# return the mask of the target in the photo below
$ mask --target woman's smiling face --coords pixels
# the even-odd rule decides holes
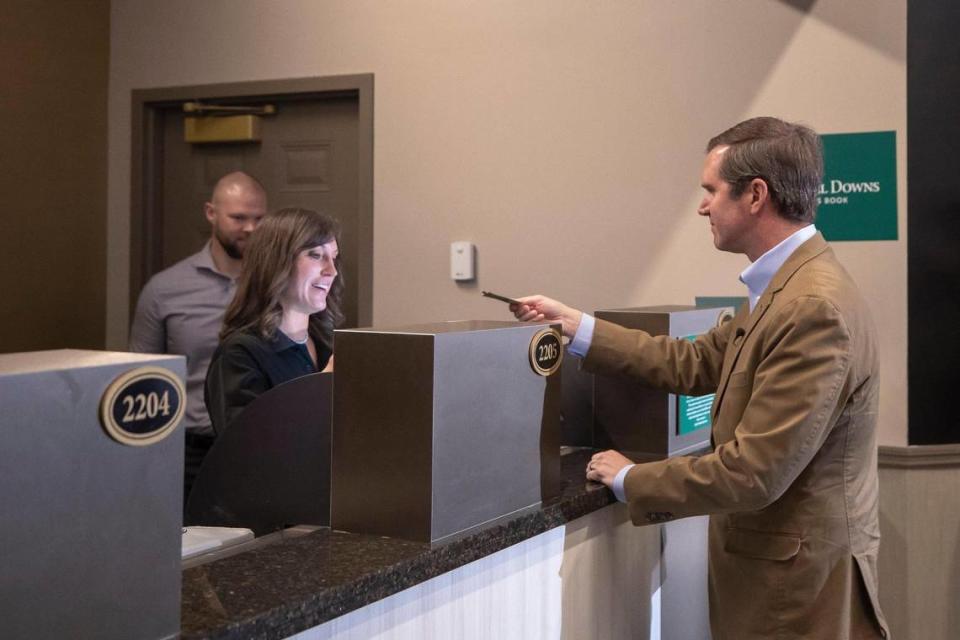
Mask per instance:
[[[281,301],[281,305],[285,313],[295,312],[309,315],[322,311],[326,308],[328,294],[338,273],[335,264],[339,251],[336,239],[329,242],[302,250],[297,257],[293,273]]]

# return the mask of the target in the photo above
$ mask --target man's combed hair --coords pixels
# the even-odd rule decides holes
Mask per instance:
[[[243,265],[235,296],[225,313],[224,321],[220,334],[221,341],[236,332],[255,333],[266,339],[273,339],[282,318],[281,298],[294,274],[298,256],[303,250],[339,240],[340,227],[337,221],[327,214],[300,208],[286,208],[266,216],[254,232],[244,255]],[[308,332],[311,338],[333,350],[333,332],[344,320],[341,304],[344,281],[339,254],[334,263],[338,272],[326,300],[326,309],[310,316]]]
[[[731,194],[738,198],[754,178],[765,180],[772,200],[779,213],[785,218],[800,222],[813,222],[817,204],[817,196],[823,176],[822,143],[815,131],[803,125],[785,122],[771,117],[758,117],[741,122],[711,139],[707,146],[707,153],[720,146],[730,147],[723,153],[720,166],[720,177],[731,186]]]

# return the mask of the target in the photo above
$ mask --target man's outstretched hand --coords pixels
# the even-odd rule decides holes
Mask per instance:
[[[518,320],[529,322],[559,322],[562,326],[562,332],[567,338],[572,338],[580,324],[582,312],[550,298],[540,295],[516,298],[520,304],[511,304],[510,309]]]

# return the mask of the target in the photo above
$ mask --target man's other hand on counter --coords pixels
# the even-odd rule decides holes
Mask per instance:
[[[593,455],[586,468],[586,478],[603,484],[612,490],[616,498],[621,502],[626,502],[624,483],[625,478],[630,469],[634,466],[633,462],[617,451],[607,450]]]
[[[632,465],[633,462],[617,451],[611,450],[606,450],[593,455],[586,469],[586,475],[587,479],[602,483],[611,488],[614,480],[618,474],[624,467]]]

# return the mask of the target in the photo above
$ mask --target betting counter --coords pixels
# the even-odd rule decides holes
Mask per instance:
[[[705,518],[636,528],[606,488],[583,479],[586,465],[597,443],[609,444],[611,426],[596,419],[613,399],[565,353],[556,325],[475,321],[337,331],[337,374],[318,374],[284,384],[258,398],[213,446],[187,508],[187,523],[251,528],[257,539],[183,563],[181,592],[172,584],[170,566],[180,567],[170,530],[179,534],[182,436],[172,415],[182,406],[182,359],[134,357],[91,381],[47,367],[46,380],[21,380],[21,397],[35,398],[55,380],[69,402],[17,414],[23,424],[44,421],[44,411],[71,415],[71,426],[59,428],[37,452],[20,446],[21,464],[49,467],[61,434],[86,421],[84,438],[100,443],[82,450],[87,465],[123,467],[114,484],[78,489],[118,508],[111,528],[153,532],[120,553],[137,556],[124,575],[96,574],[100,566],[116,566],[114,538],[101,542],[93,532],[102,522],[83,515],[84,505],[49,516],[75,518],[73,541],[26,542],[43,523],[32,521],[17,541],[29,556],[43,548],[52,566],[86,566],[88,580],[115,584],[107,595],[58,589],[52,572],[25,561],[4,577],[3,614],[27,635],[94,635],[98,637],[281,638],[307,631],[315,638],[390,637],[659,637],[663,628],[680,637],[702,636],[706,621]],[[147,479],[129,479],[158,465],[169,471],[152,496]],[[13,366],[0,355],[0,376],[40,374]],[[47,484],[52,495],[69,483],[69,469]],[[31,509],[4,487],[3,501],[29,513]],[[23,580],[37,587],[33,600],[14,589]],[[667,449],[633,453],[634,457],[652,459],[672,454]],[[677,425],[644,426],[668,429],[688,445],[691,440]],[[117,612],[130,614],[116,627],[102,623]],[[127,439],[110,431],[127,417]],[[137,457],[141,468],[117,461],[120,454]],[[44,606],[45,589],[60,594]],[[82,412],[69,403],[81,398]]]

